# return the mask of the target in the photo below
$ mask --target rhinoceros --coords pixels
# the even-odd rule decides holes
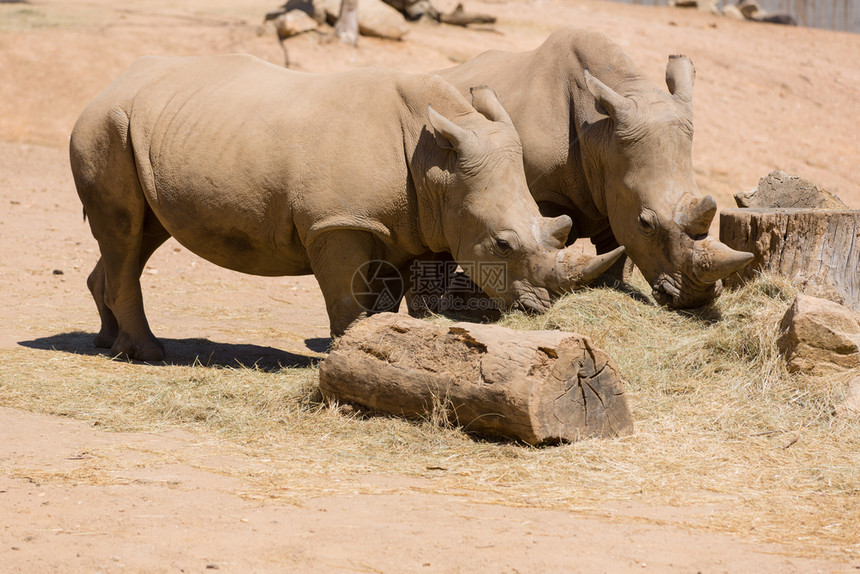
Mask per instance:
[[[545,215],[567,214],[575,221],[568,241],[588,237],[602,254],[621,245],[649,283],[656,301],[674,308],[697,307],[712,301],[721,291],[721,279],[744,267],[754,255],[734,250],[707,234],[717,208],[712,196],[702,196],[694,179],[691,156],[693,132],[692,93],[695,71],[692,62],[684,56],[670,56],[665,73],[669,94],[653,85],[620,47],[601,33],[565,27],[555,32],[536,50],[520,53],[489,51],[464,64],[435,72],[462,90],[481,83],[493,88],[513,121],[522,141],[528,186]],[[623,265],[617,264],[612,273],[620,280]]]
[[[401,298],[394,295],[380,307],[375,296],[416,257],[439,251],[451,252],[456,260],[504,264],[504,280],[472,277],[487,294],[507,305],[542,311],[549,305],[549,292],[573,288],[601,274],[620,253],[587,261],[563,246],[572,223],[568,216],[543,218],[526,185],[520,142],[510,119],[490,89],[475,89],[472,106],[454,87],[435,75],[409,75],[374,68],[324,76],[292,72],[246,55],[190,58],[143,58],[137,61],[83,111],[71,133],[70,156],[75,185],[102,255],[88,279],[102,322],[95,344],[136,360],[161,360],[165,352],[145,318],[139,275],[150,255],[171,236],[191,251],[220,266],[246,273],[267,276],[315,274],[325,299],[332,334],[337,337],[367,312],[396,310]]]

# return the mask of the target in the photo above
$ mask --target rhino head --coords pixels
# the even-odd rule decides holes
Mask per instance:
[[[614,236],[651,285],[654,298],[659,303],[674,308],[687,308],[705,305],[719,295],[722,279],[743,268],[753,258],[752,254],[734,250],[710,236],[709,229],[717,208],[713,197],[701,195],[694,179],[692,164],[692,93],[695,71],[691,61],[684,56],[671,56],[665,75],[670,94],[654,89],[634,90],[627,96],[619,94],[585,70],[585,86],[594,97],[599,111],[609,116],[609,122],[604,124],[597,158],[586,158],[589,181],[597,191],[595,201],[605,210]]]
[[[564,247],[573,222],[567,215],[551,218],[543,217],[527,186],[519,137],[510,118],[490,88],[472,88],[473,106],[479,113],[454,122],[428,107],[430,123],[437,135],[437,144],[453,153],[445,167],[446,187],[440,213],[441,230],[447,249],[475,283],[488,295],[499,300],[503,308],[517,308],[540,313],[549,309],[552,294],[560,294],[588,284],[609,268],[623,254],[623,248],[595,257],[589,257]]]

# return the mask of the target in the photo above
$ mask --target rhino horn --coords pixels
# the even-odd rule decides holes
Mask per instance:
[[[430,124],[436,132],[440,134],[450,142],[453,148],[458,151],[474,142],[474,134],[457,125],[447,118],[435,111],[432,106],[428,105],[428,114]]]
[[[591,256],[576,252],[569,248],[560,251],[552,275],[554,280],[548,284],[552,290],[558,293],[565,293],[588,285],[609,269],[625,251],[623,246],[602,255]]]
[[[744,268],[755,256],[751,253],[738,251],[731,248],[723,243],[710,238],[706,238],[694,248],[692,273],[697,280],[704,284],[714,283]]]
[[[669,91],[677,100],[690,105],[692,104],[692,90],[695,77],[695,69],[691,60],[685,56],[681,55],[671,55],[669,59],[666,70],[666,81]]]
[[[474,108],[488,119],[495,122],[503,122],[513,127],[513,123],[506,111],[501,104],[495,92],[489,87],[484,85],[470,88],[470,93],[472,97],[472,104]]]
[[[553,218],[546,219],[544,225],[544,243],[554,248],[562,248],[567,242],[572,226],[572,221],[570,217],[566,215],[561,215]]]
[[[619,94],[596,78],[586,69],[584,72],[585,80],[587,89],[613,120],[622,121],[628,117],[632,112],[632,102]]]
[[[717,206],[715,201],[709,194],[699,199],[688,194],[685,195],[675,212],[675,223],[692,237],[707,235],[708,231],[717,211]]]

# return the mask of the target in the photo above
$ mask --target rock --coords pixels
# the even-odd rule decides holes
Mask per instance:
[[[757,188],[751,191],[737,193],[734,197],[738,207],[745,208],[757,207],[762,208],[792,208],[815,209],[847,209],[847,205],[835,195],[800,177],[787,174],[779,170],[775,170],[760,180]]]
[[[395,9],[379,0],[358,0],[358,9],[359,31],[361,35],[399,40],[408,33],[409,28],[403,16]],[[337,20],[340,10],[341,0],[320,0],[323,2],[328,21],[333,24]]]
[[[736,20],[744,20],[746,19],[740,10],[736,5],[730,4],[723,6],[721,11],[722,15],[728,18]]]
[[[800,371],[815,375],[842,370],[860,368],[860,322],[857,315],[847,308],[831,301],[805,295],[799,295],[783,317],[780,324],[780,335],[776,344],[787,360],[790,372]]]
[[[836,407],[836,414],[840,417],[860,417],[860,374],[849,381],[847,395],[844,401]]]
[[[317,29],[318,23],[308,14],[304,11],[296,9],[282,14],[272,19],[274,25],[280,39],[284,39]]]
[[[759,15],[763,14],[763,11],[759,4],[754,0],[739,0],[736,5],[746,19],[754,20]]]
[[[431,0],[385,0],[385,3],[393,7],[406,17],[409,21],[415,21],[421,19],[425,19],[438,22],[441,16],[439,12],[432,3]]]

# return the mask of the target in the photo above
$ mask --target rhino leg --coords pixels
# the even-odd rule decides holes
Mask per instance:
[[[431,252],[418,257],[410,264],[407,274],[409,279],[405,296],[408,312],[412,317],[421,318],[442,313],[442,302],[450,277],[448,272],[454,269],[453,257],[448,252],[435,253]]]
[[[140,274],[146,262],[152,254],[169,236],[157,222],[157,225],[145,225],[132,226],[122,241],[115,237],[113,241],[100,242],[105,272],[105,304],[115,316],[118,326],[117,336],[111,347],[111,353],[143,361],[158,361],[164,358],[164,346],[152,333],[145,316],[140,281]]]
[[[103,258],[100,258],[92,272],[87,279],[87,283],[97,307],[101,321],[100,331],[95,338],[94,345],[99,348],[112,348],[119,334],[119,327],[116,317],[105,301],[105,268]],[[151,210],[147,208],[140,249],[138,278],[142,272],[146,263],[157,248],[163,244],[170,236]]]
[[[323,233],[307,248],[312,269],[325,299],[332,337],[339,337],[352,325],[367,316],[381,312],[397,312],[403,297],[403,277],[398,269],[382,259],[382,255],[377,250],[373,236],[369,233],[352,230],[337,230]]]
[[[98,310],[101,321],[101,327],[99,332],[95,338],[94,343],[97,348],[110,348],[113,344],[117,337],[119,328],[116,318],[113,313],[107,306],[105,302],[105,274],[103,261],[100,257],[97,263],[87,280],[87,285],[92,295]]]

